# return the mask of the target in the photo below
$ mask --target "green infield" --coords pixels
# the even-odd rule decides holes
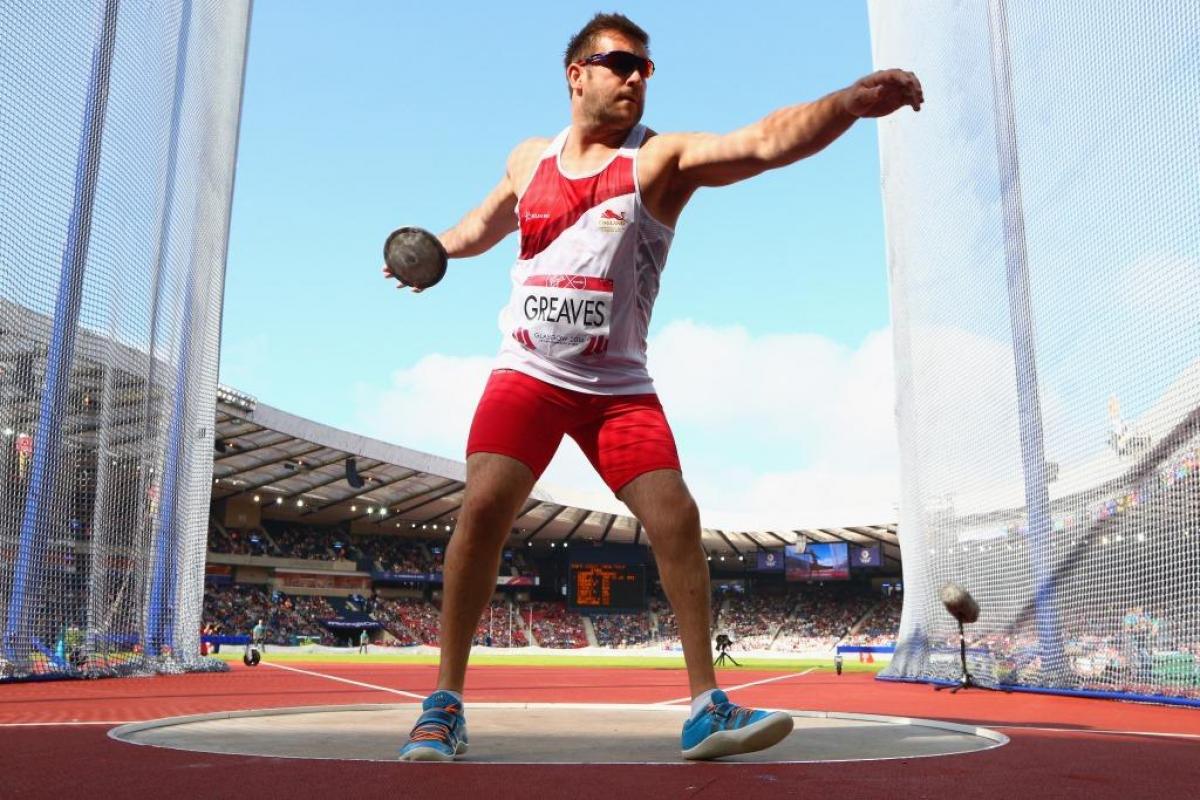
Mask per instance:
[[[626,656],[518,654],[511,655],[473,654],[470,660],[471,666],[514,666],[603,668],[684,669],[683,656]],[[360,653],[330,653],[273,652],[269,647],[263,655],[264,663],[275,662],[287,664],[414,664],[437,665],[438,657],[433,654],[410,654],[383,652]],[[756,670],[802,671],[812,669],[833,670],[833,659],[751,658],[739,658],[739,668],[731,665],[719,668],[727,671]],[[861,663],[847,659],[843,665],[846,672],[874,672],[883,667],[882,663]],[[242,648],[230,648],[215,657],[230,661],[241,661]]]

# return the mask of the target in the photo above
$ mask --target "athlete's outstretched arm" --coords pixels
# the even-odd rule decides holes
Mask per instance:
[[[675,192],[688,192],[700,187],[726,185],[752,177],[768,170],[788,165],[820,151],[840,136],[859,118],[885,116],[906,105],[919,112],[923,97],[921,86],[914,74],[900,70],[886,70],[866,76],[852,85],[813,102],[782,108],[755,123],[725,135],[691,133],[663,135],[659,145],[672,151],[674,167],[670,181]]]
[[[510,153],[505,174],[480,205],[470,211],[455,225],[437,236],[451,258],[464,258],[483,254],[519,227],[515,212],[518,198],[517,191],[527,177],[529,166],[545,146],[547,139],[531,139],[520,144]],[[398,289],[411,288],[415,293],[423,290],[413,287],[409,287],[394,276],[385,264],[381,271],[386,279],[396,281]]]
[[[482,254],[498,243],[517,228],[515,209],[517,198],[507,173],[485,198],[481,204],[467,213],[457,224],[440,234],[439,238],[451,258],[464,258]]]
[[[512,189],[508,173],[492,190],[480,205],[468,212],[456,225],[437,236],[450,258],[463,258],[482,254],[518,227],[515,215],[516,196]],[[393,273],[385,263],[381,269],[382,276],[387,280],[396,282],[396,289],[411,288],[414,293],[424,289],[409,286]]]
[[[498,243],[519,227],[515,212],[519,194],[528,179],[530,170],[547,143],[547,139],[535,138],[524,141],[515,147],[508,157],[505,175],[480,205],[468,213],[453,227],[442,233],[439,237],[451,258],[464,258],[482,254]]]

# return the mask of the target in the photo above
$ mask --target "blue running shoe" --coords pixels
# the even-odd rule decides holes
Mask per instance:
[[[707,707],[698,714],[685,722],[682,735],[682,754],[685,759],[704,760],[758,751],[777,744],[793,730],[794,722],[790,714],[781,711],[771,712],[741,707],[730,702],[723,691],[715,689]]]
[[[411,732],[408,741],[400,750],[399,759],[405,761],[449,761],[466,752],[468,747],[465,717],[460,703],[449,692],[437,691],[424,700],[422,706],[423,710]]]

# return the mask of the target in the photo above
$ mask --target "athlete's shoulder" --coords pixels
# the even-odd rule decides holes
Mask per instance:
[[[512,189],[519,197],[528,185],[543,154],[553,139],[542,137],[533,137],[523,141],[514,147],[509,156],[506,167],[507,176]]]
[[[695,132],[670,132],[660,133],[647,129],[647,136],[643,139],[642,148],[645,155],[667,159],[678,157],[690,144],[712,135]]]
[[[509,165],[538,159],[553,140],[547,137],[532,137],[519,142],[511,151],[508,158]]]
[[[660,180],[675,174],[683,155],[703,134],[684,132],[657,133],[649,131],[643,142],[639,157],[639,179],[645,190]]]

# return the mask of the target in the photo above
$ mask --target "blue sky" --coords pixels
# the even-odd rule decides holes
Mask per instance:
[[[500,177],[507,152],[526,136],[555,134],[570,120],[560,56],[567,40],[600,7],[570,3],[491,4],[364,2],[351,4],[258,0],[252,22],[225,295],[221,380],[289,413],[460,459],[470,413],[500,339],[496,317],[507,296],[515,236],[475,260],[454,261],[444,283],[421,295],[396,292],[378,276],[383,241],[390,229],[408,223],[442,231],[478,202]],[[705,510],[747,518],[775,507],[800,524],[890,522],[894,475],[889,317],[876,124],[864,121],[815,158],[736,186],[702,191],[682,215],[651,327],[650,366],[676,432],[687,478]],[[658,70],[650,82],[645,122],[658,130],[730,131],[785,105],[814,99],[871,71],[870,36],[865,2],[758,2],[747,12],[725,3],[632,3],[618,8],[648,30]],[[603,488],[568,441],[546,477],[547,484],[604,495]]]

